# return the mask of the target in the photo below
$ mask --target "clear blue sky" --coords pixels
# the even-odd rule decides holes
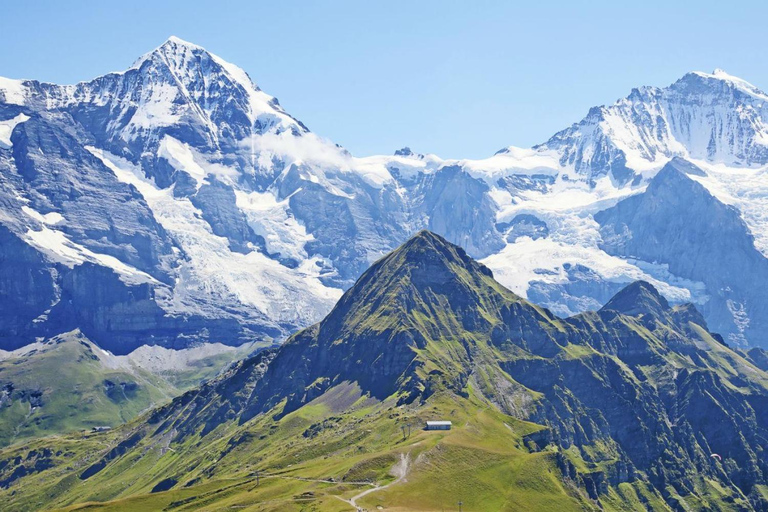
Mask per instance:
[[[201,1],[75,1],[71,2],[0,0],[0,76],[71,83],[123,68],[173,34],[195,43],[244,68],[265,91],[278,97],[285,108],[314,131],[346,147],[357,155],[389,153],[402,146],[447,157],[484,157],[507,145],[531,146],[581,118],[591,106],[613,102],[638,85],[667,85],[688,71],[721,68],[768,90],[768,68],[765,61],[767,8],[763,2],[681,1],[670,7],[666,2],[594,2],[418,1],[321,1],[220,2],[214,8]]]

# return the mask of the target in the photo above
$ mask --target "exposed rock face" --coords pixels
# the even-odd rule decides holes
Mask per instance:
[[[523,439],[530,450],[546,450],[563,477],[599,507],[624,483],[642,486],[655,501],[652,510],[687,509],[695,505],[719,510],[765,510],[768,506],[760,490],[766,483],[768,464],[761,455],[768,446],[768,374],[709,332],[704,319],[692,305],[671,306],[651,284],[642,281],[625,287],[600,310],[562,319],[499,286],[489,269],[471,259],[464,250],[430,232],[422,232],[376,263],[348,291],[323,321],[294,335],[286,344],[239,362],[219,376],[152,413],[144,423],[130,425],[99,457],[76,469],[81,481],[94,478],[115,461],[135,463],[154,454],[149,445],[215,446],[221,463],[237,445],[253,438],[247,427],[255,417],[261,429],[279,429],[281,422],[307,422],[304,437],[312,438],[320,427],[291,413],[325,395],[355,389],[353,398],[335,402],[341,409],[363,398],[373,404],[366,414],[393,415],[397,404],[430,409],[431,400],[453,401],[483,410],[494,408],[544,427]],[[52,496],[67,492],[67,484],[51,489]],[[235,432],[222,451],[222,434]],[[12,478],[0,462],[0,480]]]
[[[301,332],[277,350],[246,361],[222,380],[181,398],[157,413],[151,422],[162,424],[158,431],[179,430],[182,439],[204,425],[204,433],[224,421],[248,419],[267,412],[281,416],[301,407],[342,382],[353,381],[368,395],[382,400],[395,397],[401,404],[428,400],[433,394],[448,393],[466,397],[469,386],[507,413],[549,427],[529,437],[535,450],[554,443],[571,453],[561,461],[561,470],[597,502],[619,483],[644,480],[673,508],[682,506],[676,500],[696,497],[707,478],[743,497],[743,510],[763,510],[767,505],[754,486],[763,484],[768,464],[760,458],[768,431],[768,416],[762,413],[768,397],[764,373],[708,332],[704,319],[691,304],[671,307],[653,286],[641,281],[625,287],[598,312],[589,312],[563,320],[523,300],[496,284],[487,268],[472,261],[463,250],[430,233],[424,231],[367,270],[322,322]],[[592,471],[577,469],[569,458],[575,453]],[[198,414],[189,403],[215,403]]]
[[[12,350],[29,343],[26,333],[32,329],[34,320],[45,314],[58,298],[58,291],[55,285],[55,276],[40,254],[21,240],[6,228],[0,226],[0,302],[4,305],[0,310],[0,332],[3,342],[3,349]]]
[[[549,230],[545,222],[530,214],[518,214],[510,222],[497,224],[496,228],[505,234],[506,242],[515,242],[518,238],[525,237],[529,237],[535,240],[539,238],[545,237],[549,234]]]
[[[487,256],[501,249],[504,245],[495,227],[496,204],[488,197],[489,187],[484,183],[473,179],[458,167],[444,167],[439,173],[427,178],[422,186],[424,190],[423,201],[420,208],[429,220],[428,229],[442,234],[446,239],[465,248],[471,254],[478,258]]]
[[[611,208],[598,213],[594,218],[600,223],[604,249],[609,253],[667,264],[671,272],[679,276],[705,283],[710,298],[701,308],[713,330],[722,333],[731,343],[743,345],[750,339],[755,343],[765,343],[765,319],[768,296],[764,287],[755,287],[754,283],[768,280],[768,259],[755,248],[754,238],[736,210],[719,202],[702,186],[689,176],[691,166],[675,159],[660,171],[644,193],[628,198]]]
[[[143,197],[131,186],[120,182],[104,164],[82,146],[88,136],[67,124],[71,120],[67,114],[42,112],[31,116],[29,120],[17,126],[13,134],[12,157],[16,167],[19,189],[28,191],[28,207],[44,215],[54,212],[66,219],[76,219],[77,222],[63,224],[64,232],[74,241],[96,252],[112,256],[161,280],[167,280],[160,267],[161,259],[171,253],[171,242],[162,227],[158,224]]]
[[[219,236],[226,237],[229,241],[230,248],[235,251],[247,254],[254,247],[265,250],[265,240],[256,234],[250,226],[246,217],[242,211],[237,208],[235,192],[231,187],[213,178],[210,184],[204,184],[191,198],[191,202],[201,211],[203,219],[210,225],[214,234]]]
[[[681,157],[732,168],[741,179],[752,180],[745,168],[768,163],[766,95],[747,83],[724,73],[691,73],[665,89],[641,88],[611,106],[594,108],[579,122],[532,149],[508,148],[485,160],[446,160],[404,149],[391,156],[355,157],[342,148],[315,135],[255,85],[244,71],[191,43],[172,38],[125,70],[71,86],[2,79],[0,98],[0,225],[39,253],[53,290],[59,290],[68,271],[86,262],[114,270],[128,286],[149,285],[154,306],[136,305],[131,314],[148,316],[135,322],[150,326],[185,325],[185,343],[212,340],[233,344],[252,336],[280,338],[323,317],[366,268],[421,229],[431,229],[493,267],[503,284],[564,316],[599,307],[622,286],[639,278],[653,283],[673,302],[695,300],[711,325],[741,343],[761,344],[768,315],[757,303],[758,285],[731,281],[735,267],[718,258],[699,273],[691,254],[668,246],[629,254],[606,229],[598,230],[593,214],[648,186],[649,180],[670,158]],[[719,214],[697,218],[698,226],[710,232],[704,252],[728,254],[743,230],[721,229]],[[747,220],[764,254],[768,249],[761,206],[765,194],[754,193],[733,215]],[[28,328],[31,309],[15,327],[0,332],[0,348],[31,342],[36,334]],[[131,340],[123,351],[140,344],[182,343],[149,329],[115,334],[111,339]],[[8,296],[7,311],[31,300],[39,317],[59,298],[43,286],[38,297]],[[671,201],[664,213],[672,219],[692,214],[685,200]],[[46,335],[61,332],[44,317],[35,324],[36,332]],[[758,258],[742,258],[746,274],[760,275]],[[710,181],[713,173],[687,165],[685,172]],[[101,330],[92,333],[96,342],[114,345]],[[718,282],[698,278],[700,274],[725,276]],[[704,202],[716,209],[725,206],[713,197]],[[89,304],[103,313],[112,306]]]

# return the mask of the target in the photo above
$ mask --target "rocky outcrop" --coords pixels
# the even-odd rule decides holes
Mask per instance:
[[[666,264],[673,274],[706,284],[709,300],[700,307],[713,331],[722,333],[731,344],[745,345],[749,339],[758,344],[766,343],[765,328],[768,317],[766,289],[753,284],[768,279],[768,259],[754,247],[754,238],[736,210],[718,201],[701,185],[688,176],[692,166],[684,161],[675,160],[666,165],[652,181],[645,192],[621,201],[616,206],[595,214],[595,219],[601,225],[602,247],[611,254]]]
[[[56,272],[47,263],[38,252],[20,239],[7,228],[0,226],[0,302],[3,306],[0,310],[0,347],[5,350],[13,350],[29,343],[29,333],[34,331],[35,320],[41,320],[58,299],[59,291],[56,285]]]

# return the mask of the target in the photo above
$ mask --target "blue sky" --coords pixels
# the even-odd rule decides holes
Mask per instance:
[[[172,34],[200,45],[245,69],[265,91],[278,97],[285,108],[314,131],[346,147],[358,156],[391,152],[403,146],[452,158],[485,157],[508,145],[531,146],[581,118],[591,106],[612,102],[639,85],[665,86],[692,69],[710,72],[718,67],[768,90],[768,68],[765,64],[765,21],[768,9],[763,3],[690,1],[671,2],[582,2],[320,1],[220,2],[214,8],[201,1],[106,2],[85,0],[70,2],[0,0],[0,76],[72,83],[126,67]]]

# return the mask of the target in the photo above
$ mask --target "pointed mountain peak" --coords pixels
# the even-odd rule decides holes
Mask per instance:
[[[171,35],[162,46],[171,45],[179,46],[183,46],[191,48],[195,48],[202,49],[201,47],[192,43],[182,39],[174,35]]]
[[[686,74],[676,82],[670,86],[671,89],[678,90],[687,94],[699,94],[711,90],[715,92],[725,89],[735,90],[761,100],[768,100],[768,95],[757,87],[745,80],[736,76],[729,74],[723,70],[718,68],[711,73],[707,73],[699,71],[694,71]]]
[[[164,43],[141,57],[133,64],[132,68],[139,68],[147,61],[153,62],[162,66],[166,66],[174,72],[184,74],[189,70],[195,70],[194,75],[206,72],[207,63],[212,63],[214,68],[220,70],[229,75],[229,77],[248,89],[255,88],[255,85],[245,71],[237,66],[226,61],[220,57],[210,52],[203,47],[171,35]]]
[[[615,311],[622,314],[630,316],[637,316],[645,314],[650,314],[658,317],[663,316],[669,312],[670,306],[666,299],[662,296],[654,286],[647,282],[641,280],[632,283],[621,290],[602,307],[600,311]]]
[[[446,271],[453,272],[463,269],[493,277],[492,272],[488,268],[472,259],[462,247],[452,244],[442,237],[428,230],[421,230],[399,248],[391,254],[399,264],[406,263],[415,264],[415,268],[411,275],[419,275],[421,269],[429,265],[432,271],[436,270],[434,266],[439,263],[445,267]]]
[[[700,168],[688,161],[679,157],[675,157],[666,164],[651,180],[647,190],[651,195],[658,194],[678,194],[686,193],[698,195],[705,197],[712,197],[705,187],[690,176],[706,176],[706,173]]]
[[[501,287],[494,281],[491,270],[472,259],[462,248],[432,232],[423,229],[398,248],[373,264],[344,295],[323,323],[367,326],[375,318],[381,319],[381,325],[387,325],[399,329],[413,321],[412,311],[419,310],[428,315],[435,307],[449,313],[461,309],[459,305],[480,302],[481,298],[489,295],[504,296],[511,301],[520,300],[513,293]]]
[[[184,60],[193,54],[206,54],[212,58],[215,57],[202,47],[172,35],[158,47],[143,55],[132,65],[132,69],[141,67],[144,62],[159,59],[169,64],[177,61]]]
[[[170,100],[169,110],[178,110],[181,104],[192,103],[189,113],[192,118],[200,118],[206,129],[215,132],[222,123],[227,125],[225,138],[233,132],[238,140],[254,134],[254,125],[258,125],[259,130],[281,132],[288,131],[297,135],[308,131],[306,127],[285,112],[275,98],[263,92],[243,69],[227,61],[196,44],[171,36],[162,44],[137,60],[128,71],[139,72],[146,76],[142,86],[146,97],[140,103],[140,107]],[[171,99],[168,95],[169,88],[177,89],[177,97]],[[222,134],[214,133],[211,140],[221,140]]]
[[[511,343],[516,327],[533,326],[537,329],[548,329],[555,319],[495,282],[487,268],[471,259],[464,250],[434,233],[425,230],[417,233],[400,247],[373,264],[343,296],[328,316],[318,324],[297,334],[283,345],[267,373],[261,390],[254,396],[251,413],[264,412],[288,395],[287,413],[342,381],[357,382],[363,391],[382,400],[398,392],[399,399],[409,402],[419,396],[427,396],[436,390],[448,388],[461,393],[472,370],[474,354],[487,350],[487,343]],[[536,353],[552,353],[558,349],[549,334],[526,342],[526,349]]]
[[[439,235],[431,231],[425,229],[419,231],[403,244],[402,249],[412,245],[427,244],[435,248],[452,246],[461,249],[457,246],[455,246]]]
[[[706,173],[700,168],[689,161],[677,156],[674,157],[664,166],[660,172],[671,172],[673,171],[682,173],[686,175],[706,176]]]

